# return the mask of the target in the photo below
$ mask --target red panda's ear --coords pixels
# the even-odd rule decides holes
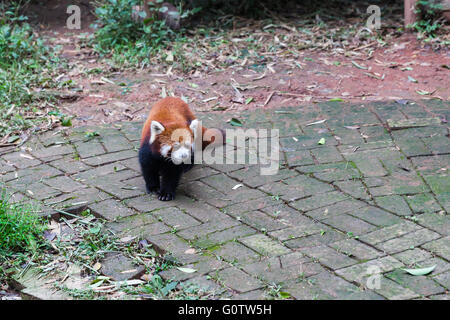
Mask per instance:
[[[154,121],[151,122],[150,131],[150,138],[149,143],[152,144],[155,140],[157,135],[158,135],[164,131],[165,129],[163,125],[157,121],[152,120]]]
[[[197,130],[198,130],[199,123],[198,119],[193,119],[195,120],[192,120],[189,126],[189,127],[193,133],[194,134],[194,138],[196,138],[197,134]]]

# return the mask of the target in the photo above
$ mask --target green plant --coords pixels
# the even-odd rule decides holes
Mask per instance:
[[[37,215],[31,206],[11,204],[5,191],[3,189],[0,194],[0,260],[11,256],[16,253],[31,252],[35,252],[37,249],[42,238],[41,235],[46,228],[46,225],[42,218]]]
[[[113,59],[119,64],[148,65],[150,61],[151,56],[166,46],[174,36],[173,31],[166,27],[165,22],[150,17],[145,19],[143,23],[133,18],[133,7],[139,5],[141,1],[133,0],[106,0],[108,1],[96,2],[96,8],[95,12],[98,19],[94,27],[96,27],[94,49],[103,55],[107,55],[112,54]],[[157,9],[154,7],[149,8],[153,11]]]
[[[436,37],[436,33],[442,25],[439,21],[440,16],[442,8],[442,4],[434,0],[419,0],[416,4],[417,7],[416,12],[420,18],[412,26],[420,33],[432,38]]]
[[[70,117],[56,109],[56,110],[48,112],[48,115],[53,116],[55,116],[61,124],[63,126],[68,127],[72,126],[72,122],[70,121],[75,117]]]
[[[3,4],[0,7],[0,136],[14,136],[15,132],[32,127],[36,120],[41,120],[46,116],[45,112],[39,112],[39,102],[43,100],[52,100],[52,94],[38,95],[34,89],[39,88],[41,92],[43,88],[54,87],[53,73],[59,60],[55,55],[33,31],[29,25],[23,22],[27,18],[18,14],[19,11],[15,5],[7,6]],[[21,1],[11,3],[20,6]]]
[[[283,286],[272,283],[268,285],[266,289],[266,296],[267,294],[268,298],[275,299],[287,299],[291,298],[291,297],[290,293],[283,291],[282,292],[282,287]]]

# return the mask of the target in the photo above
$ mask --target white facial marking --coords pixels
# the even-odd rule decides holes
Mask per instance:
[[[190,162],[191,152],[191,146],[189,145],[185,145],[173,150],[171,156],[172,162],[177,165],[183,163]]]
[[[157,121],[154,121],[154,119],[151,123],[150,133],[150,137],[149,144],[152,144],[155,140],[157,135],[158,135],[164,131],[165,129],[163,125]]]
[[[194,137],[194,141],[191,146],[192,152],[195,152],[195,142],[197,138],[198,134],[198,127],[199,123],[198,119],[194,119],[191,123],[190,125],[190,129],[192,130]]]
[[[165,157],[167,157],[168,154],[172,147],[169,145],[163,145],[161,148],[161,155]]]
[[[194,138],[195,137],[197,128],[199,123],[198,119],[195,119],[191,122],[190,127],[190,128],[194,134]]]

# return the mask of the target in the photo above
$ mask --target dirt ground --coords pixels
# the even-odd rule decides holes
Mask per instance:
[[[40,33],[48,38],[51,44],[63,46],[61,56],[67,60],[71,69],[62,73],[58,80],[73,80],[79,88],[76,92],[70,91],[59,107],[64,113],[77,116],[72,122],[75,126],[88,124],[109,123],[121,120],[138,120],[145,117],[151,104],[166,95],[183,96],[196,112],[216,111],[223,112],[247,109],[302,105],[333,99],[354,103],[384,100],[414,100],[426,98],[450,99],[450,54],[447,48],[435,51],[419,42],[414,34],[403,34],[381,47],[377,41],[356,46],[349,52],[330,50],[304,49],[294,58],[274,55],[264,70],[256,70],[245,60],[225,68],[198,69],[194,72],[184,73],[165,66],[156,65],[140,70],[114,70],[95,54],[92,49],[83,45],[83,39],[93,31],[89,26],[95,19],[88,1],[79,1],[83,13],[82,30],[67,30],[65,25],[67,1],[50,1],[45,11],[31,6],[31,11],[46,12],[37,19]],[[99,67],[104,73],[98,74],[85,72]],[[282,30],[285,34],[290,30]],[[253,30],[257,35],[259,30]]]

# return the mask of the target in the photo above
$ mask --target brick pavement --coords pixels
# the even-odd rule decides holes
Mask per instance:
[[[194,283],[218,292],[221,298],[260,299],[268,298],[268,287],[275,283],[296,299],[414,299],[419,298],[446,299],[450,281],[450,239],[449,235],[450,183],[448,172],[450,161],[449,127],[445,119],[450,119],[450,103],[432,100],[403,105],[394,102],[351,105],[337,102],[324,103],[301,107],[227,114],[205,114],[200,116],[205,126],[233,128],[224,118],[236,117],[244,124],[243,128],[278,128],[280,132],[280,169],[277,175],[259,176],[259,165],[227,164],[199,165],[183,177],[175,201],[162,202],[146,194],[137,159],[141,123],[121,123],[100,127],[86,127],[47,132],[34,137],[19,150],[0,150],[0,182],[13,194],[13,201],[39,203],[43,215],[57,215],[56,209],[76,212],[86,208],[107,220],[107,227],[119,236],[135,235],[145,239],[161,252],[171,255],[180,265],[196,269],[195,273],[185,273],[175,268],[161,272],[161,277]],[[438,265],[429,276],[410,276],[400,269],[406,267],[424,267]],[[380,271],[379,286],[372,286],[371,270]],[[85,134],[96,130],[100,135],[88,140]],[[322,137],[325,144],[317,144]],[[128,269],[130,261],[123,261]]]

